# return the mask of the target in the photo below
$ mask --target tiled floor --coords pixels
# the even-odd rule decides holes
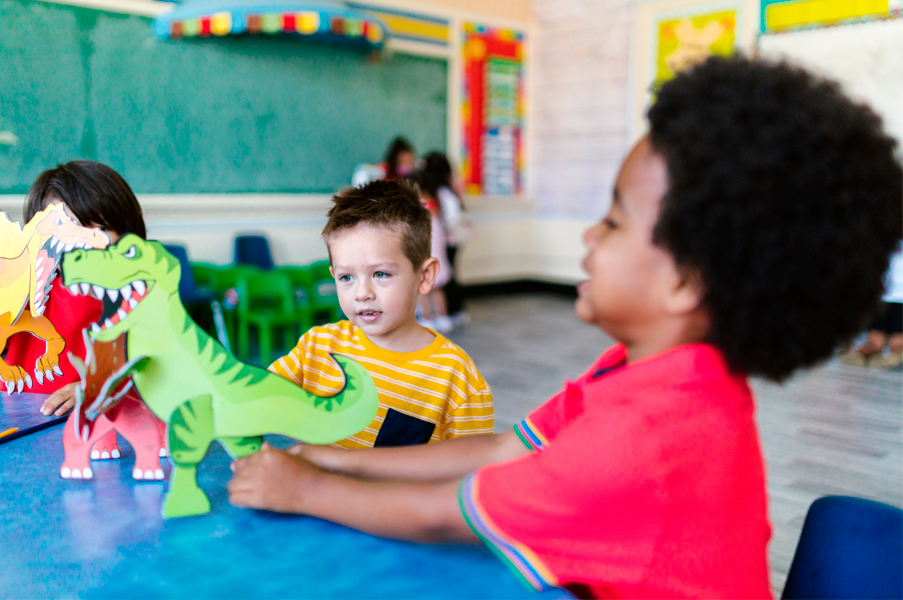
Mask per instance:
[[[854,495],[901,506],[903,502],[903,373],[850,368],[835,359],[823,366],[797,375],[783,386],[755,379],[752,384],[757,397],[758,419],[767,468],[771,518],[774,532],[770,548],[772,585],[776,595],[780,596],[807,508],[815,498],[830,494]],[[560,389],[562,382],[583,372],[602,351],[612,344],[611,338],[575,319],[572,299],[549,295],[522,295],[475,298],[468,305],[473,324],[450,337],[469,353],[493,389],[496,409],[496,431],[505,430]]]

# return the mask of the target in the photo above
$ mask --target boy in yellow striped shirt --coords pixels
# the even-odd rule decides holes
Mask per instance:
[[[268,369],[320,396],[338,393],[344,379],[329,354],[340,354],[357,360],[367,368],[377,387],[380,405],[376,418],[366,429],[333,445],[348,448],[360,448],[420,444],[469,435],[493,433],[493,411],[491,390],[468,355],[444,336],[421,326],[414,315],[420,294],[428,294],[439,272],[439,261],[430,255],[431,218],[413,187],[397,181],[376,181],[359,188],[352,188],[335,194],[323,235],[328,247],[340,304],[348,320],[313,328],[303,335],[292,352],[273,363]]]

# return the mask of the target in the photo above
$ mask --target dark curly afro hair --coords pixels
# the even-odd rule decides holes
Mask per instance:
[[[881,120],[869,107],[849,101],[837,85],[790,65],[737,56],[710,58],[662,85],[649,115],[651,145],[667,162],[669,184],[652,240],[670,252],[679,266],[699,275],[705,289],[703,302],[711,318],[709,341],[722,350],[732,371],[783,380],[797,368],[817,364],[858,333],[877,310],[883,290],[883,276],[903,231],[903,170],[894,155],[896,141],[883,131]]]

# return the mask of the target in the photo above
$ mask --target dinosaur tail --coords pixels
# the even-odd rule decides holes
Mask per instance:
[[[369,425],[376,415],[379,404],[377,390],[370,375],[362,365],[352,359],[338,355],[331,355],[343,373],[345,381],[343,388],[338,394],[328,397],[316,396],[275,375],[268,373],[276,385],[266,386],[268,392],[239,404],[224,403],[214,408],[216,435],[224,437],[244,437],[271,433],[284,435],[305,442],[321,444],[332,443],[359,432]]]

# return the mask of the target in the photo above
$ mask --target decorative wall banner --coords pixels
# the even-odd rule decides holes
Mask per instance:
[[[890,19],[900,18],[903,1],[899,0],[761,0],[761,32],[766,33],[773,33]]]
[[[346,2],[349,7],[370,15],[374,17],[385,25],[388,30],[388,34],[394,39],[400,39],[446,47],[450,46],[450,25],[449,20],[428,15],[390,9],[364,3]]]
[[[522,33],[510,30],[488,28],[472,23],[463,23],[462,53],[463,83],[461,110],[463,125],[461,171],[467,194],[517,195],[523,192],[524,164],[523,149],[524,139],[524,38]]]
[[[666,0],[639,4],[635,13],[632,56],[634,60],[632,70],[630,134],[631,140],[637,139],[646,129],[645,114],[654,98],[654,90],[681,70],[712,55],[729,55],[734,52],[751,48],[754,40],[759,3],[755,0]]]

